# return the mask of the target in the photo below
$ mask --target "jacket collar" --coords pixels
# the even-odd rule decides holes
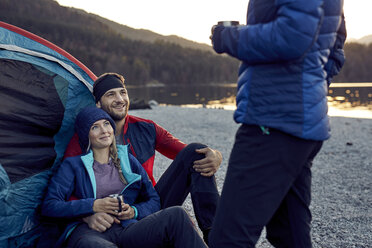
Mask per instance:
[[[131,168],[129,159],[128,146],[130,145],[117,145],[118,155],[120,159],[120,164],[122,171],[122,173],[128,184],[127,186],[137,181],[141,180],[141,175],[134,173]],[[96,183],[95,176],[93,168],[94,159],[92,150],[89,150],[89,152],[81,157],[81,159],[87,171],[93,188],[94,196],[96,199]]]
[[[129,149],[129,144],[127,145],[117,145],[118,155],[120,159],[120,163],[123,175],[129,184],[131,184],[131,183],[141,179],[141,175],[137,174],[133,172],[130,165],[128,147]]]

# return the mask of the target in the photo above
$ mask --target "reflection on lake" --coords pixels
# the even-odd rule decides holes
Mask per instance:
[[[347,117],[352,118],[363,118],[372,119],[372,103],[371,105],[361,106],[352,106],[351,104],[345,103],[333,102],[329,101],[328,108],[329,106],[328,112],[329,116]],[[201,104],[191,104],[181,105],[182,107],[199,108],[213,108],[229,110],[233,110],[237,109],[235,103],[227,103],[229,102],[221,103],[217,102],[219,101],[214,101],[213,103],[205,105]]]
[[[329,107],[328,114],[331,116],[349,117],[352,118],[365,118],[372,119],[372,104],[363,106],[354,106],[350,103],[329,102]]]
[[[233,110],[235,109],[236,84],[227,84],[223,85],[174,85],[163,87],[151,87],[147,86],[138,87],[128,86],[128,92],[131,99],[141,99],[145,101],[154,100],[161,104],[180,105],[190,107],[200,107],[221,108]],[[329,115],[334,116],[341,116],[361,118],[372,118],[372,83],[333,83],[328,91],[329,111]]]

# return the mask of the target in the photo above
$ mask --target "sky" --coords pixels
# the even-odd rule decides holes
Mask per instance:
[[[202,43],[211,44],[209,39],[211,27],[219,21],[224,20],[237,20],[242,24],[246,24],[246,13],[248,4],[248,0],[155,0],[67,0],[56,0],[61,5],[79,8],[91,13],[97,14],[103,17],[130,27],[140,29],[147,29],[163,35],[176,35],[191,40]],[[372,0],[344,0],[344,9],[348,36],[348,40],[361,38],[372,33]]]

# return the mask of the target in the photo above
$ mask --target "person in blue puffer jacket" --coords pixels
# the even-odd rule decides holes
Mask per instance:
[[[226,53],[241,61],[236,98],[237,108],[234,114],[235,121],[241,124],[236,134],[236,140],[230,156],[229,164],[218,208],[209,241],[210,247],[254,247],[264,227],[266,227],[267,239],[276,247],[311,247],[310,229],[311,215],[309,208],[311,192],[311,170],[312,161],[321,148],[323,141],[330,137],[329,120],[327,114],[327,90],[332,78],[339,72],[344,62],[343,47],[346,37],[342,0],[249,0],[246,25],[228,26],[221,24],[213,26],[211,39],[216,53]]]
[[[196,231],[189,217],[182,207],[171,207],[160,211],[160,198],[152,185],[151,181],[137,159],[128,152],[128,146],[120,145],[116,146],[114,134],[115,128],[115,123],[105,111],[96,107],[86,107],[78,114],[75,126],[82,150],[87,152],[83,155],[67,158],[61,165],[58,171],[52,178],[45,198],[42,205],[42,215],[64,220],[66,227],[56,246],[81,247],[207,247]],[[120,195],[117,197],[110,197],[110,195]]]

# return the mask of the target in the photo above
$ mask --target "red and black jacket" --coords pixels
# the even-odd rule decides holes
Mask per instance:
[[[155,156],[155,151],[159,152],[170,159],[174,159],[177,155],[186,145],[182,142],[173,136],[166,130],[152,121],[129,115],[127,115],[126,118],[123,133],[122,131],[124,144],[130,144],[130,153],[136,157],[146,171],[154,186],[156,183],[153,174],[153,168]],[[80,155],[82,152],[78,140],[77,134],[75,133],[67,147],[63,158]]]

